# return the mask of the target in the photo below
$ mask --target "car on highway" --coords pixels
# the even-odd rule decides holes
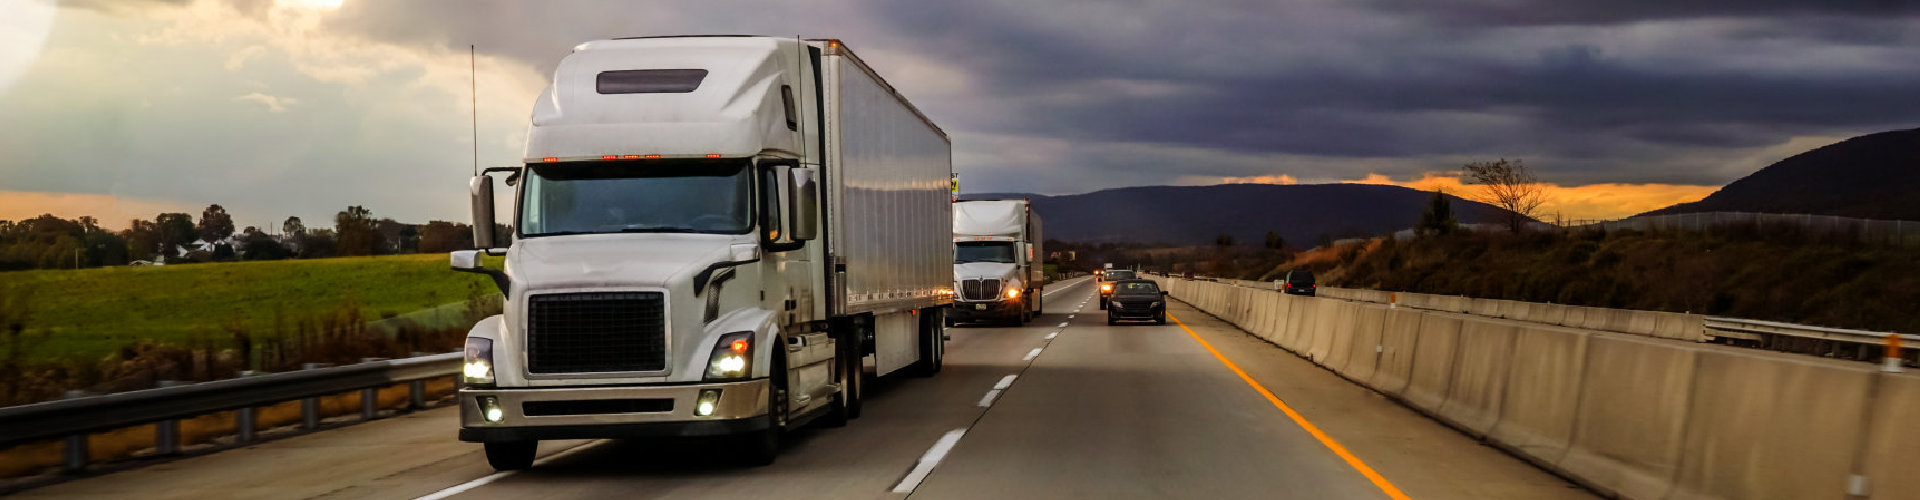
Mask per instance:
[[[1121,321],[1152,321],[1158,324],[1166,324],[1166,302],[1167,292],[1160,290],[1156,282],[1143,279],[1130,279],[1110,283],[1114,291],[1107,307],[1107,324],[1114,325]]]
[[[1102,277],[1099,292],[1099,309],[1107,309],[1110,297],[1114,290],[1114,283],[1118,281],[1138,279],[1138,277],[1134,271],[1121,269],[1107,270]]]
[[[1314,274],[1310,271],[1302,269],[1296,269],[1287,273],[1280,282],[1280,290],[1284,293],[1297,295],[1314,296],[1317,288]]]

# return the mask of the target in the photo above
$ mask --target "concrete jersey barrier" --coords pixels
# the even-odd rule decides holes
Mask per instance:
[[[1633,499],[1846,498],[1853,487],[1867,498],[1920,498],[1920,426],[1920,376],[1879,373],[1870,367],[1844,362],[1702,344],[1702,316],[1400,293],[1395,310],[1370,304],[1370,294],[1321,289],[1324,298],[1301,297],[1219,283],[1166,280],[1171,295],[1459,429],[1610,496]],[[1464,315],[1440,311],[1470,311],[1482,314]]]

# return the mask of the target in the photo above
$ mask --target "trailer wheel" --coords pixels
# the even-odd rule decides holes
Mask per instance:
[[[512,441],[508,442],[487,442],[483,444],[488,464],[498,471],[505,471],[520,470],[530,468],[536,456],[538,441]]]

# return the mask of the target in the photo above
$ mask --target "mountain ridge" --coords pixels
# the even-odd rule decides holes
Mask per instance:
[[[1220,234],[1229,234],[1241,245],[1261,245],[1268,231],[1278,232],[1291,246],[1310,247],[1327,238],[1377,236],[1413,227],[1432,193],[1403,187],[1365,184],[1224,184],[1208,186],[1143,186],[1114,188],[1073,195],[1045,195],[1018,193],[966,193],[961,200],[1029,198],[1045,224],[1044,235],[1047,239],[1084,243],[1134,242],[1185,245],[1211,245]],[[1455,213],[1462,223],[1493,223],[1501,221],[1504,211],[1489,205],[1449,195]]]

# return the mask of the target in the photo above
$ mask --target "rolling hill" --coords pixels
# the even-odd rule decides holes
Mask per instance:
[[[1752,212],[1831,215],[1871,219],[1920,220],[1920,180],[1920,128],[1864,135],[1802,153],[1777,162],[1730,184],[1700,201],[1681,204],[1642,214],[1651,215],[1708,212]]]
[[[1242,245],[1260,245],[1268,231],[1276,231],[1292,245],[1311,248],[1325,235],[1334,238],[1375,236],[1413,227],[1431,194],[1427,192],[1394,186],[1346,184],[1293,185],[1229,184],[1209,186],[1157,186],[1118,188],[1083,194],[1054,196],[1001,193],[966,194],[961,199],[1030,198],[1044,219],[1046,239],[1086,243],[1131,242],[1194,245],[1212,244],[1220,233],[1230,234]],[[1486,204],[1455,198],[1452,209],[1464,224],[1498,222],[1501,210]]]

